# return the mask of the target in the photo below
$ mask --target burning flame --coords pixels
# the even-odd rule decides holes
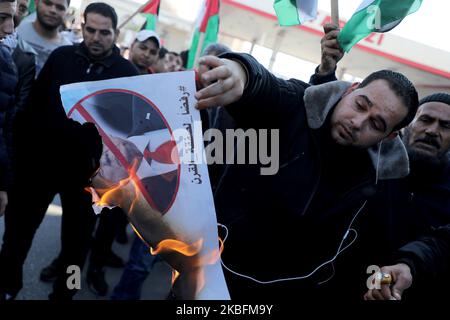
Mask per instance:
[[[167,239],[162,241],[157,245],[155,249],[151,249],[151,253],[154,255],[162,253],[174,251],[182,254],[186,256],[191,257],[199,253],[203,245],[203,239],[200,239],[189,245],[181,241],[171,239]]]
[[[200,239],[191,244],[190,245],[181,241],[177,240],[169,239],[161,241],[155,249],[151,249],[150,252],[155,255],[156,254],[174,251],[182,254],[185,256],[190,257],[194,256],[200,252],[203,244],[203,239]],[[206,283],[205,273],[202,267],[215,264],[219,260],[224,248],[223,241],[219,237],[219,248],[211,251],[206,254],[199,259],[195,264],[195,266],[201,268],[197,276],[197,282],[196,295],[203,289]],[[173,269],[172,272],[172,278],[171,282],[173,287],[176,280],[179,278],[180,274],[177,270]]]
[[[86,188],[87,191],[91,193],[93,197],[93,201],[96,205],[100,207],[109,206],[118,206],[122,208],[125,206],[128,201],[128,195],[123,192],[123,188],[129,184],[130,182],[133,183],[134,191],[134,197],[129,208],[128,213],[131,213],[136,202],[139,196],[139,189],[136,182],[138,178],[136,174],[137,169],[138,165],[138,160],[134,159],[132,164],[129,170],[129,176],[108,188]]]
[[[220,237],[218,238],[219,242],[219,248],[214,250],[207,254],[203,257],[202,258],[199,264],[203,266],[207,265],[211,265],[215,264],[219,260],[224,248],[224,244],[221,238]],[[206,280],[204,271],[202,270],[198,276],[198,286],[196,294],[198,294],[204,287],[206,283]]]
[[[197,286],[195,291],[196,295],[204,288],[206,282],[205,273],[203,267],[207,265],[213,265],[219,260],[224,248],[223,242],[219,237],[219,248],[205,253],[204,255],[200,255],[203,246],[204,240],[201,238],[190,244],[174,239],[166,239],[161,241],[154,249],[150,247],[150,253],[154,255],[175,252],[179,253],[186,257],[195,257],[193,261],[194,265],[199,271],[196,277]],[[129,170],[129,176],[108,188],[86,188],[93,196],[94,203],[98,206],[118,206],[131,213],[139,197],[139,189],[136,182],[138,178],[136,174],[138,161],[134,160]],[[131,182],[135,190],[133,190],[134,194],[129,208],[125,208],[130,201],[130,193],[124,192],[124,188]],[[173,269],[172,274],[172,286],[175,282],[179,278],[180,274],[178,270]],[[131,224],[136,234],[148,245],[147,241],[143,238],[135,227]],[[198,257],[194,256],[199,255]]]
[[[174,269],[172,271],[172,277],[171,281],[172,287],[179,276],[180,274],[180,273]]]

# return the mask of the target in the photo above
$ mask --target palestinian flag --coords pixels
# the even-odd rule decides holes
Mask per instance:
[[[159,13],[160,4],[160,0],[153,0],[148,2],[142,10],[141,12],[146,18],[146,22],[143,26],[142,29],[151,30],[155,31],[156,30],[156,26]]]
[[[201,11],[196,23],[195,33],[194,34],[191,47],[188,56],[188,61],[187,68],[192,69],[195,65],[196,61],[203,51],[209,44],[217,42],[218,35],[219,29],[219,14],[220,0],[205,0],[202,6]]]
[[[408,15],[417,11],[421,7],[422,0],[400,0],[396,1],[388,0],[364,0],[356,11],[344,27],[340,33],[338,40],[342,48],[345,52],[349,51],[353,45],[373,32],[388,32],[394,28]]]
[[[307,21],[316,19],[317,13],[317,0],[275,0],[274,5],[273,4],[280,25],[285,26],[300,25]]]
[[[31,14],[36,11],[36,5],[35,0],[29,0],[28,10],[29,14]]]

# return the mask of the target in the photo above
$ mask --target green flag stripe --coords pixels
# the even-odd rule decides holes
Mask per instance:
[[[279,21],[280,26],[288,26],[297,25],[301,23],[299,17],[297,6],[292,1],[288,0],[279,0],[274,3],[274,8]]]
[[[197,49],[200,36],[200,31],[199,33],[198,28],[194,34],[191,47],[188,54],[188,60],[187,67],[188,69],[192,69],[194,67],[195,61],[195,56],[197,52]]]
[[[36,11],[35,2],[35,0],[30,0],[29,3],[28,9],[29,13],[30,14]]]
[[[219,15],[213,15],[208,21],[208,22],[201,51],[202,54],[204,50],[209,44],[217,42],[218,37],[219,25]],[[190,69],[194,67],[195,63],[195,56],[197,52],[197,49],[199,45],[200,35],[199,29],[197,29],[195,33],[192,41],[192,45],[189,52],[188,57],[188,61],[187,68]]]
[[[341,46],[347,53],[352,46],[372,32],[385,32],[390,30],[400,23],[404,17],[418,10],[421,4],[422,0],[409,0],[397,1],[377,0],[371,5],[362,10],[357,11],[346,24],[340,33],[338,39]]]
[[[152,14],[142,14],[144,15],[146,19],[146,23],[145,28],[147,30],[151,30],[155,31],[156,29],[157,20],[157,16],[156,16]]]

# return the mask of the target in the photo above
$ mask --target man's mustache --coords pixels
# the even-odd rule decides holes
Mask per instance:
[[[425,137],[417,139],[415,142],[420,142],[428,144],[433,146],[437,148],[438,149],[440,149],[440,145],[438,141],[434,138],[429,136],[425,136]]]

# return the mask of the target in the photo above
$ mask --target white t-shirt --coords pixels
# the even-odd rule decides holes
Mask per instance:
[[[57,39],[50,41],[44,38],[38,34],[32,25],[33,21],[22,21],[17,30],[19,38],[25,41],[35,50],[37,54],[36,61],[36,77],[37,77],[52,51],[61,46],[68,45],[72,45],[72,43],[66,38],[63,35],[59,34]]]

